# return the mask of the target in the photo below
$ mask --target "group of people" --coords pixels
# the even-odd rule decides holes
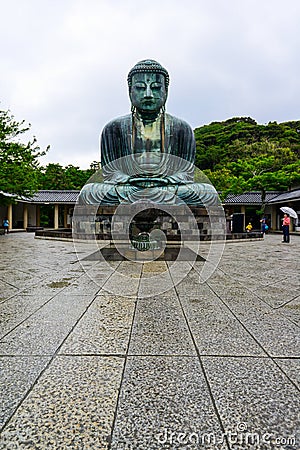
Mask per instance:
[[[286,212],[282,220],[282,227],[283,237],[282,242],[285,243],[289,243],[290,241],[290,231],[289,233],[290,225],[290,218],[289,216]],[[260,221],[261,225],[261,230],[264,235],[267,231],[268,231],[269,227],[266,222],[266,218],[262,218]],[[253,227],[252,226],[251,222],[250,221],[246,227],[246,232],[251,232]]]
[[[260,220],[261,226],[261,230],[264,235],[269,229],[269,227],[266,222],[266,218],[264,218]],[[248,232],[251,232],[253,228],[252,224],[250,221],[246,227],[246,231]]]

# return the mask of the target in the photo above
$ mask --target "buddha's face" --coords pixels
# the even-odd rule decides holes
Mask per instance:
[[[166,101],[167,97],[167,92],[166,88],[164,75],[155,73],[138,73],[133,75],[132,80],[132,84],[131,89],[129,93],[131,102],[134,107],[140,112],[154,112],[159,111]]]

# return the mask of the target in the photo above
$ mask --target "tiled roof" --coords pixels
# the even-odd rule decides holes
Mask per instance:
[[[229,194],[224,201],[225,204],[242,204],[240,205],[251,204],[255,205],[257,204],[261,204],[261,192],[257,191],[258,192],[250,192],[239,194]],[[278,191],[270,191],[266,193],[266,202],[269,202],[272,198],[276,197],[281,193]]]
[[[300,200],[300,189],[296,189],[296,190],[284,192],[285,193],[281,193],[277,196],[269,201],[269,203],[279,203],[289,201],[293,201]]]
[[[15,198],[19,201],[23,201],[38,204],[46,204],[44,203],[57,204],[61,203],[64,204],[75,204],[80,192],[79,190],[40,190],[31,197],[29,198],[23,197]],[[226,198],[223,203],[229,205],[261,205],[261,192],[256,191],[254,192],[250,192],[239,194],[229,194]],[[286,192],[278,191],[270,191],[266,193],[266,203],[281,203],[287,201],[300,200],[300,189]]]
[[[41,190],[36,192],[33,197],[29,198],[27,200],[31,203],[75,203],[80,192],[79,190]]]
[[[6,197],[14,197],[12,198],[17,197],[13,194],[7,193],[1,190],[0,189],[0,194]]]

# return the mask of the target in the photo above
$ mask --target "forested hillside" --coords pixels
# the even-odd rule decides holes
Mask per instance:
[[[282,123],[271,122],[266,125],[257,124],[252,118],[246,117],[228,119],[223,122],[215,122],[195,129],[195,135],[197,148],[196,159],[196,164],[210,179],[217,189],[225,195],[230,192],[243,192],[251,190],[259,190],[262,194],[262,202],[263,202],[265,190],[284,190],[300,182],[300,121],[293,121]]]

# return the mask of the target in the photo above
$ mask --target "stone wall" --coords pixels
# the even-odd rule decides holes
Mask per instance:
[[[187,207],[175,206],[166,206],[163,210],[157,209],[156,217],[150,225],[150,232],[154,229],[158,229],[164,232],[168,240],[197,239],[200,233],[200,239],[205,240],[211,240],[212,233],[215,239],[224,238],[224,216],[220,212],[220,207],[210,210],[209,216],[205,208],[201,208],[191,207],[187,215]],[[118,207],[100,207],[96,212],[94,206],[84,206],[76,207],[76,212],[73,218],[73,236],[78,239],[112,239],[113,235],[118,237],[118,239],[127,239],[127,232],[130,227],[130,233],[135,235],[144,230],[141,226],[139,220],[135,220],[135,215],[134,204],[128,208],[128,214],[123,211],[120,214]]]

